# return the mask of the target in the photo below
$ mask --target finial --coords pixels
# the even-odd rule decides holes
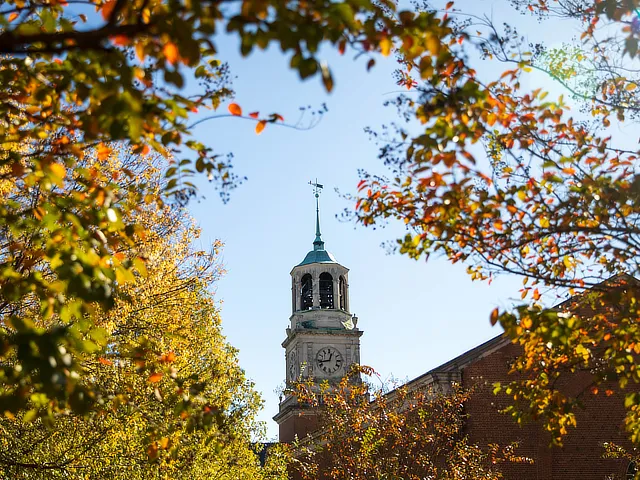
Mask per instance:
[[[314,187],[314,192],[316,200],[316,237],[313,243],[314,247],[314,250],[324,250],[324,243],[321,238],[320,226],[319,221],[319,196],[322,189],[323,185],[319,184],[316,177],[315,183],[309,180],[309,184]]]

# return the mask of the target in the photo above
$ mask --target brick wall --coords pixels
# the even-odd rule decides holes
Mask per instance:
[[[576,411],[578,427],[571,430],[564,442],[564,447],[549,447],[550,437],[539,424],[530,424],[520,427],[507,415],[497,413],[509,403],[507,397],[494,395],[492,384],[497,381],[508,382],[511,377],[507,375],[509,363],[519,354],[519,347],[509,344],[463,368],[462,383],[464,387],[476,386],[477,390],[466,406],[468,417],[466,428],[471,442],[483,445],[490,443],[507,445],[514,441],[521,442],[517,452],[533,459],[534,464],[509,464],[502,466],[506,480],[604,480],[608,478],[624,479],[627,464],[624,460],[602,459],[604,441],[612,441],[628,448],[632,447],[623,428],[624,410],[624,395],[618,393],[609,397],[602,394],[584,393],[584,408]],[[589,382],[589,374],[574,374],[562,387],[574,392],[582,391]]]

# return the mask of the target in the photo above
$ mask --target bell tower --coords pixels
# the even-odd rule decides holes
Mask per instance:
[[[292,290],[292,313],[282,346],[285,350],[286,366],[285,376],[287,385],[294,381],[311,379],[318,384],[323,382],[336,383],[346,374],[352,363],[360,364],[360,336],[364,333],[357,328],[357,318],[350,313],[348,269],[337,262],[333,255],[326,250],[320,233],[319,210],[319,195],[323,186],[316,181],[313,185],[316,202],[316,234],[312,250],[308,252],[303,261],[291,270]],[[318,428],[317,418],[313,411],[298,404],[294,396],[286,393],[280,402],[278,414],[273,417],[279,426],[279,442],[292,442],[295,437],[302,438]]]

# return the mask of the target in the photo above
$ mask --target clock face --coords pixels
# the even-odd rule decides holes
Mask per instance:
[[[319,369],[326,373],[331,374],[335,372],[340,369],[343,363],[343,359],[341,354],[335,349],[331,347],[325,347],[318,351],[316,357],[316,361]]]

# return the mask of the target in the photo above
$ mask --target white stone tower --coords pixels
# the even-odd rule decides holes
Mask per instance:
[[[286,339],[282,344],[286,357],[286,382],[311,378],[318,384],[324,381],[337,382],[344,376],[353,363],[360,363],[360,346],[359,339],[363,332],[357,328],[357,318],[350,313],[349,298],[348,269],[337,262],[331,253],[325,250],[320,231],[319,214],[319,194],[322,186],[315,182],[316,209],[316,235],[312,249],[301,262],[291,270],[292,286],[292,313]],[[316,416],[313,411],[301,407],[293,396],[285,394],[280,404],[278,414],[273,418],[279,425],[279,442],[290,442],[297,436],[301,438],[318,427]]]

